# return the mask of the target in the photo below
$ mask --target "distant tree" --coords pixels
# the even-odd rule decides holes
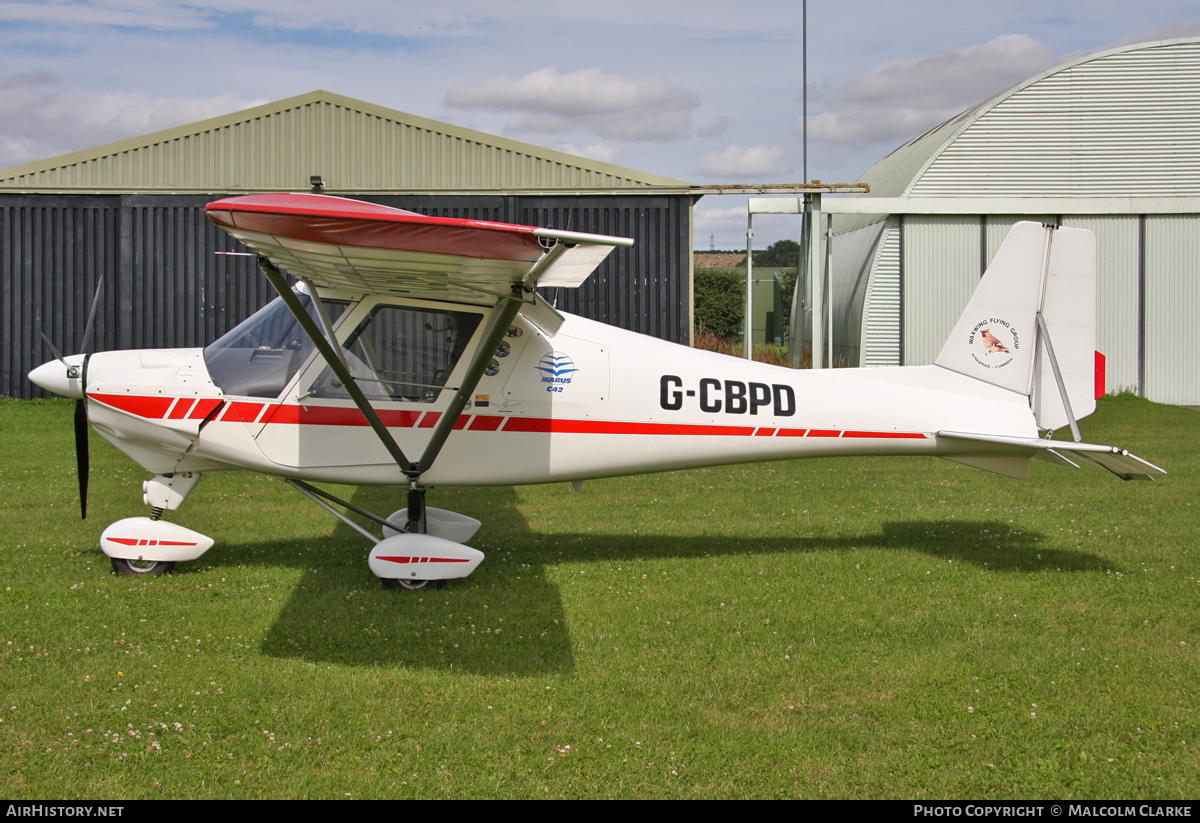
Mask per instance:
[[[799,267],[800,247],[798,242],[788,239],[784,239],[771,244],[767,249],[755,252],[754,257],[754,265],[759,266],[780,268],[789,267]]]
[[[784,328],[790,335],[790,327],[791,309],[796,283],[798,279],[798,265],[781,270],[777,276],[780,286]]]
[[[727,339],[740,339],[743,333],[742,327],[744,315],[745,283],[745,274],[735,269],[697,268],[694,274],[694,288],[695,326]]]

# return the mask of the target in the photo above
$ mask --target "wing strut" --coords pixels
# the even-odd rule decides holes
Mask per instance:
[[[515,283],[512,287],[512,295],[502,299],[492,311],[482,339],[474,353],[459,387],[446,410],[439,419],[416,467],[418,475],[428,470],[436,458],[464,408],[472,396],[486,367],[523,304],[523,290]]]
[[[568,242],[557,242],[534,264],[520,283],[512,283],[510,295],[501,297],[492,309],[481,340],[472,356],[460,386],[436,423],[419,461],[414,463],[408,459],[362,391],[337,350],[335,339],[330,339],[304,307],[288,284],[283,272],[268,259],[260,256],[258,265],[360,410],[380,441],[409,480],[408,532],[419,532],[423,521],[424,491],[419,482],[420,475],[431,467],[475,390],[487,365],[529,294],[533,294],[533,283],[572,247]],[[323,324],[329,332],[329,323],[315,290],[309,283]]]
[[[331,369],[341,382],[383,445],[404,473],[414,479],[421,472],[405,455],[361,390],[336,350],[290,288],[281,270],[264,257],[258,257],[259,267],[276,290]]]
[[[290,288],[282,271],[266,258],[259,257],[259,266],[351,397],[397,465],[415,487],[420,475],[431,467],[463,410],[473,394],[490,359],[525,301],[525,293],[520,283],[513,283],[510,295],[502,298],[491,313],[481,341],[470,360],[466,374],[446,410],[438,420],[419,461],[413,462],[404,453],[361,390],[336,349]],[[559,243],[548,251],[531,270],[531,276],[549,266],[568,249],[568,244]]]
[[[415,475],[410,473],[412,479],[430,468],[466,405],[472,396],[487,365],[526,299],[526,290],[532,293],[534,287],[513,283],[510,295],[501,299],[492,311],[482,339],[471,360],[461,383],[444,414],[439,418],[418,464]],[[558,242],[547,251],[533,266],[523,280],[527,283],[536,283],[539,276],[557,261],[570,247],[568,243]]]

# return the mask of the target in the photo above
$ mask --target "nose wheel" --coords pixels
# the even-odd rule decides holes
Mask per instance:
[[[443,589],[445,585],[445,580],[408,580],[400,578],[380,578],[383,588],[394,591],[415,591],[427,589],[432,590]]]
[[[110,559],[114,573],[123,576],[157,577],[170,572],[176,563],[195,560],[214,544],[211,538],[170,522],[143,517],[125,518],[110,525],[101,535],[100,548]]]
[[[175,566],[175,562],[122,558],[110,558],[114,573],[121,576],[139,576],[156,577],[169,573]]]

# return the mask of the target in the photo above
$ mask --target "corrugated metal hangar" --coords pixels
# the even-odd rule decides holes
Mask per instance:
[[[582,288],[545,296],[564,310],[684,344],[690,337],[691,207],[696,196],[686,182],[619,167],[426,119],[323,91],[318,91],[221,117],[67,155],[0,170],[0,312],[6,334],[0,356],[0,394],[25,398],[43,393],[26,380],[27,371],[52,357],[40,332],[65,351],[76,350],[99,278],[105,278],[97,323],[97,348],[194,347],[211,342],[275,295],[250,258],[215,255],[216,251],[238,251],[238,244],[204,218],[204,205],[221,197],[247,192],[308,191],[318,176],[324,193],[361,199],[437,216],[464,217],[633,237],[633,249],[618,249]]]
[[[1091,229],[1096,233],[1098,265],[1098,345],[1107,358],[1107,390],[1131,390],[1158,402],[1200,405],[1200,349],[1190,343],[1200,310],[1200,38],[1131,45],[1091,55],[1051,69],[968,110],[891,153],[860,179],[871,186],[870,195],[824,198],[823,209],[831,214],[834,355],[848,365],[924,364],[932,362],[992,256],[1014,222],[1029,219]]]

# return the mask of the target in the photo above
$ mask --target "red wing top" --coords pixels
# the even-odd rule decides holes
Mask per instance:
[[[359,293],[377,293],[488,304],[523,280],[544,254],[549,241],[563,241],[575,247],[540,275],[542,285],[578,286],[616,245],[632,245],[627,239],[475,220],[434,217],[355,200],[320,195],[279,193],[242,196],[215,201],[205,208],[208,218],[280,267],[321,287]]]

